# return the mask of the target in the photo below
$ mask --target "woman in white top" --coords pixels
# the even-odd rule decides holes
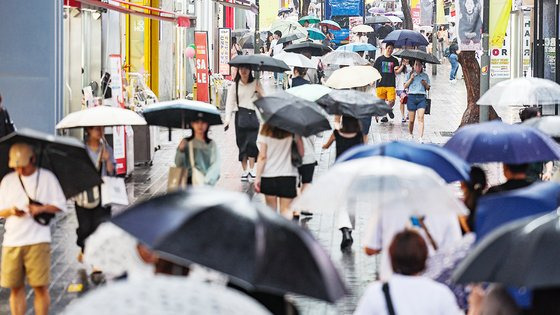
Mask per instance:
[[[226,108],[224,129],[228,130],[232,114],[236,111],[235,120],[236,141],[239,151],[239,160],[242,164],[243,172],[241,180],[246,182],[250,176],[253,180],[255,176],[253,169],[258,154],[258,150],[256,142],[260,125],[255,110],[256,108],[253,102],[258,98],[263,96],[263,91],[259,82],[254,79],[251,69],[248,65],[241,65],[239,68],[233,84],[229,87]]]
[[[281,214],[290,219],[292,218],[292,212],[290,209],[291,201],[298,195],[296,190],[298,171],[292,162],[292,146],[295,140],[299,153],[303,156],[303,144],[300,137],[296,137],[291,133],[276,127],[271,126],[265,123],[263,126],[258,138],[259,150],[256,179],[254,184],[256,192],[264,194],[266,203],[269,207],[275,210],[279,208]]]
[[[408,119],[408,112],[405,113],[405,109],[406,101],[405,97],[406,95],[404,84],[407,80],[406,79],[407,74],[411,72],[413,68],[409,64],[409,60],[406,58],[402,58],[401,65],[397,68],[401,71],[396,76],[396,93],[399,98],[401,115],[402,119],[401,122],[405,124]]]
[[[392,267],[396,272],[387,283],[377,282],[369,285],[362,297],[354,314],[362,315],[383,315],[387,314],[410,315],[424,314],[437,315],[445,315],[464,314],[459,308],[452,292],[447,286],[420,275],[425,268],[428,253],[428,249],[423,237],[413,230],[405,230],[395,235],[389,248]]]

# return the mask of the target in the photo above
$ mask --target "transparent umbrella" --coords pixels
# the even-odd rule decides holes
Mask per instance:
[[[363,58],[355,52],[351,51],[340,50],[336,50],[324,55],[321,59],[323,63],[328,65],[351,66],[356,66],[367,65],[368,61]]]
[[[553,81],[547,79],[537,78],[516,78],[500,82],[488,90],[477,102],[478,105],[505,106],[549,105],[560,104],[560,85]]]

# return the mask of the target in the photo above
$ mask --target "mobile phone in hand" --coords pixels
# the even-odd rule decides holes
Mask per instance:
[[[227,125],[224,127],[224,131],[227,131],[229,129],[229,125]]]

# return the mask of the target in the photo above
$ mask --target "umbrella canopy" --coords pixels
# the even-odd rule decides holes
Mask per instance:
[[[389,113],[392,109],[386,104],[384,100],[379,99],[370,93],[354,90],[334,90],[315,101],[320,105],[324,107],[329,114],[351,116],[357,118],[376,116],[383,116]]]
[[[287,35],[299,29],[303,29],[303,28],[298,22],[289,20],[283,20],[285,19],[281,20],[277,20],[273,22],[269,30],[269,32],[274,33],[275,31],[279,31],[283,34],[281,35],[283,36]]]
[[[320,27],[326,26],[329,30],[340,30],[341,28],[339,24],[339,23],[336,22],[331,20],[324,20],[319,23]]]
[[[398,52],[392,55],[394,56],[402,58],[413,59],[419,60],[427,63],[436,64],[440,64],[440,62],[434,55],[418,50],[403,50],[399,52]]]
[[[289,52],[300,53],[309,52],[313,56],[322,56],[332,51],[331,48],[322,44],[316,43],[309,41],[304,42],[290,45],[285,48],[284,51]]]
[[[193,121],[200,119],[204,120],[210,125],[217,125],[222,124],[220,114],[216,107],[210,104],[193,100],[179,99],[175,100],[157,103],[145,107],[143,113],[149,125],[154,125],[172,128],[189,128],[189,124]]]
[[[554,138],[558,141],[560,138],[560,116],[546,116],[544,117],[537,117],[526,120],[523,124],[533,127]]]
[[[391,21],[388,17],[380,15],[375,15],[377,16],[367,16],[365,19],[365,24],[378,24],[391,23]]]
[[[316,24],[320,22],[320,20],[318,17],[309,15],[307,16],[305,16],[299,19],[299,21],[298,21],[300,25],[304,25],[305,22],[307,22],[310,24]]]
[[[327,36],[318,29],[314,28],[307,28],[308,35],[310,39],[315,40],[324,40],[326,37]]]
[[[558,287],[560,283],[560,266],[557,262],[560,258],[558,247],[560,240],[560,217],[556,211],[542,216],[536,216],[515,221],[505,225],[495,231],[483,240],[474,249],[459,265],[452,276],[457,283],[494,282],[514,286],[521,286],[535,288]]]
[[[96,126],[109,126],[132,125],[146,125],[146,121],[142,117],[131,110],[125,109],[119,107],[105,106],[97,106],[71,113],[65,117],[56,125],[56,129],[78,128]]]
[[[102,181],[98,171],[95,167],[88,154],[83,143],[74,138],[49,135],[41,132],[30,129],[21,129],[0,139],[0,179],[12,170],[8,169],[9,153],[10,146],[15,143],[22,142],[29,144],[33,146],[37,155],[38,166],[48,169],[54,173],[60,184],[66,198],[71,198],[84,191],[96,186],[100,185]]]
[[[395,206],[399,205],[399,211],[405,211],[413,215],[433,215],[454,213],[459,214],[465,214],[469,212],[442,179],[432,170],[423,166],[385,156],[375,156],[336,164],[332,167],[299,196],[292,205],[294,209],[306,209],[324,212],[335,212],[346,208],[348,201],[364,201],[372,211],[383,211],[388,208],[396,212]],[[350,207],[351,212],[354,207]]]
[[[363,66],[369,64],[369,62],[355,52],[342,50],[336,50],[329,53],[323,57],[321,59],[324,64],[332,65],[347,66]]]
[[[375,51],[377,48],[371,44],[367,43],[351,43],[349,44],[340,46],[335,50],[340,51],[349,51],[356,52],[371,51]]]
[[[245,66],[250,66],[252,70],[257,71],[263,71],[280,72],[289,71],[290,69],[284,62],[265,55],[259,55],[239,55],[232,59],[229,63],[229,65],[237,67],[247,65]]]
[[[487,195],[480,198],[477,207],[475,230],[477,235],[477,239],[482,239],[493,230],[504,224],[512,221],[518,219],[552,211],[559,206],[560,188],[560,184],[555,182],[539,182],[522,189]]]
[[[278,40],[277,44],[281,44],[294,41],[302,38],[306,38],[308,34],[307,33],[305,30],[306,29],[298,29],[288,34],[284,36],[284,35]]]
[[[286,92],[309,101],[314,102],[326,94],[333,90],[323,85],[317,84],[304,84],[306,85],[301,85],[293,88],[287,89]]]
[[[371,26],[363,24],[362,25],[358,25],[353,27],[351,30],[352,32],[357,33],[367,33],[374,32],[374,30]]]
[[[273,58],[280,60],[284,62],[289,66],[291,67],[310,68],[317,68],[315,64],[309,59],[303,55],[294,53],[287,52],[283,52],[279,54],[274,56]]]
[[[470,178],[470,165],[465,161],[452,152],[445,149],[439,146],[430,144],[423,144],[407,141],[394,141],[375,145],[364,145],[353,148],[347,151],[337,159],[337,163],[362,158],[374,156],[388,156],[428,167],[432,169],[448,183],[459,181],[468,181]]]
[[[381,7],[372,7],[368,9],[368,12],[372,14],[377,13],[384,13],[385,11],[385,9]]]
[[[113,218],[113,222],[131,234],[166,259],[180,263],[196,263],[229,275],[237,281],[264,291],[282,293],[290,292],[333,302],[344,296],[346,290],[340,276],[327,254],[309,232],[290,222],[262,204],[253,202],[243,193],[204,188],[197,188],[184,191],[172,193],[137,204]]]
[[[240,37],[250,32],[250,30],[248,29],[236,29],[231,31],[231,36],[234,37]]]
[[[180,314],[230,314],[245,315],[249,314],[264,315],[271,314],[266,308],[248,296],[233,289],[229,289],[223,286],[210,284],[178,276],[157,275],[118,281],[109,284],[91,292],[73,302],[64,310],[62,314],[81,314],[86,315],[109,314],[122,315],[145,314],[171,315]]]
[[[348,66],[334,71],[328,79],[326,85],[332,88],[339,89],[346,89],[365,86],[373,83],[382,78],[378,71],[374,68],[370,66]]]
[[[255,105],[258,109],[267,124],[283,129],[292,133],[304,136],[310,136],[326,130],[331,130],[327,115],[324,110],[315,103],[306,100],[285,92],[279,92],[268,96],[263,97],[255,101]]]
[[[404,13],[401,11],[393,11],[391,12],[387,12],[383,14],[386,16],[396,16],[402,19],[404,19]]]
[[[560,159],[560,146],[556,143],[548,136],[536,129],[528,126],[519,124],[513,125],[506,124],[498,121],[492,121],[461,127],[454,135],[444,146],[446,148],[454,152],[470,163],[497,162],[502,162],[508,164],[518,164],[556,160]]]
[[[389,19],[391,23],[402,23],[403,21],[402,19],[396,16],[392,15],[387,15],[386,17]]]
[[[421,46],[426,46],[429,44],[426,38],[420,33],[415,31],[409,30],[394,30],[386,36],[383,42],[386,43],[391,43],[395,45],[395,47],[400,47]]]
[[[553,81],[547,79],[537,78],[516,78],[503,81],[493,86],[478,100],[477,105],[507,106],[540,105],[551,105],[560,104],[560,85]]]
[[[292,12],[293,10],[293,8],[280,8],[278,11],[278,16],[282,15],[283,14],[287,14]]]

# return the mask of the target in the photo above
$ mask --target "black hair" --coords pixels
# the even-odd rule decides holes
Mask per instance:
[[[537,107],[526,107],[528,108],[521,109],[519,112],[519,116],[522,122],[528,119],[533,118],[539,116],[540,112],[539,108]]]
[[[209,130],[209,125],[205,132],[204,137],[205,135],[205,142],[208,143],[209,143],[213,140],[208,136]],[[194,129],[191,127],[192,132],[190,136],[185,139],[188,141],[190,141],[194,139],[195,135]],[[201,118],[198,118],[191,122],[202,121],[207,123],[207,121]]]
[[[237,37],[233,37],[232,36],[231,41],[232,46],[236,44],[237,44]]]
[[[239,81],[241,80],[241,76],[239,71],[238,70],[234,79],[236,86],[235,92],[236,94],[236,101],[237,105],[239,105],[239,101],[238,92]],[[250,83],[254,81],[254,77],[252,71],[251,72],[250,70],[248,82]],[[251,70],[251,67],[248,65],[240,65],[239,68],[248,68]]]
[[[341,126],[342,124],[340,131],[344,133],[356,133],[361,132],[361,125],[359,120],[353,117],[344,115],[342,117]]]
[[[390,42],[385,44],[387,45],[384,47],[388,48],[386,47],[392,46],[394,49],[394,43]]]
[[[305,68],[298,67],[294,67],[294,72],[297,71],[300,77],[301,76],[305,76],[307,72],[307,69]]]
[[[507,167],[511,172],[516,174],[521,173],[526,173],[528,169],[529,165],[528,163],[518,164],[505,164],[504,162],[504,167]]]
[[[282,32],[278,30],[274,32],[274,34],[281,38],[282,36]]]
[[[470,230],[470,231],[474,231],[476,214],[476,209],[478,200],[483,193],[487,185],[487,181],[485,173],[480,167],[472,166],[470,173],[470,181],[466,182],[465,184],[467,188],[468,192],[465,196],[464,202],[466,207],[470,210],[470,212],[467,218],[467,224]]]

